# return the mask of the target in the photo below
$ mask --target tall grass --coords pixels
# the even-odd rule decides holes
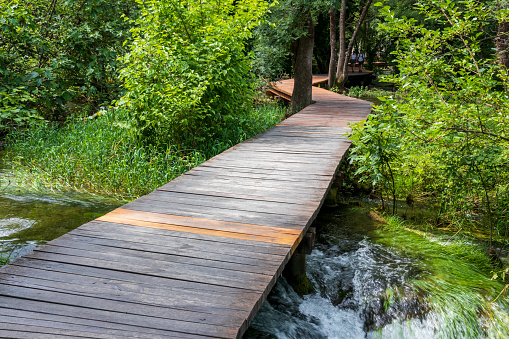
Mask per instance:
[[[44,189],[74,191],[112,196],[124,200],[132,200],[155,189],[224,150],[277,124],[284,116],[285,110],[273,104],[269,103],[255,107],[244,116],[234,121],[228,121],[220,134],[193,149],[179,149],[175,146],[162,143],[157,146],[142,144],[133,134],[125,114],[121,111],[112,111],[93,120],[83,117],[75,118],[60,127],[55,125],[33,126],[26,130],[14,131],[8,138],[8,160],[12,165],[17,184],[35,189]]]

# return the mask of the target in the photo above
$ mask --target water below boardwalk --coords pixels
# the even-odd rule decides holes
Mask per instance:
[[[307,255],[307,274],[316,291],[304,297],[299,296],[284,279],[280,278],[245,334],[243,339],[266,338],[406,338],[505,338],[509,336],[509,322],[506,304],[492,304],[493,295],[483,296],[484,287],[479,286],[491,284],[490,278],[459,266],[465,275],[451,277],[453,283],[459,285],[443,289],[446,274],[436,272],[437,268],[420,260],[418,255],[406,255],[395,247],[387,245],[387,237],[395,236],[389,231],[376,231],[381,221],[364,209],[343,206],[321,211],[315,224],[318,230],[317,244],[311,255]],[[439,264],[454,267],[457,263],[452,259]],[[498,284],[495,293],[503,288],[503,284]],[[396,239],[405,248],[404,240]]]
[[[100,200],[96,197],[79,194],[61,193],[37,193],[27,192],[10,184],[9,170],[2,162],[4,153],[0,150],[0,245],[1,255],[5,260],[6,256],[14,259],[32,250],[37,246],[62,235],[85,223],[98,217],[110,211],[119,205],[118,203]]]
[[[390,230],[380,230],[380,221],[365,209],[341,206],[336,208],[323,208],[315,223],[318,229],[317,246],[307,258],[307,273],[315,288],[315,293],[302,297],[296,294],[283,278],[279,280],[245,335],[244,339],[263,338],[439,338],[509,338],[508,308],[505,303],[489,303],[504,286],[499,283],[491,282],[485,273],[477,271],[460,260],[441,254],[443,248],[409,231],[403,236]],[[9,169],[1,166],[2,154],[0,150],[0,249],[3,256],[10,255],[12,260],[30,251],[37,246],[55,238],[117,207],[121,203],[100,201],[95,197],[73,194],[48,194],[25,192],[9,184]]]

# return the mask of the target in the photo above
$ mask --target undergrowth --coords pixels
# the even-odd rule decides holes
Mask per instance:
[[[285,109],[270,103],[258,106],[244,116],[235,120],[226,121],[224,127],[219,134],[200,145],[186,149],[178,148],[161,140],[159,145],[144,144],[136,138],[131,128],[126,113],[121,110],[111,111],[94,119],[83,117],[71,119],[61,127],[56,125],[34,126],[28,129],[15,131],[8,136],[8,159],[11,163],[16,184],[38,190],[43,189],[62,191],[73,191],[111,196],[124,200],[132,200],[155,189],[224,150],[277,124],[284,117]]]

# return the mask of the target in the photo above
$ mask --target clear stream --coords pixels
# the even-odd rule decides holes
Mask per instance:
[[[10,256],[12,260],[32,250],[37,246],[62,235],[85,223],[98,217],[114,209],[121,204],[111,201],[107,201],[99,197],[89,196],[81,194],[59,193],[39,193],[29,192],[11,185],[10,171],[2,161],[5,153],[0,148],[0,247],[3,257]]]
[[[244,336],[245,339],[262,338],[491,338],[509,338],[508,307],[503,303],[489,303],[503,287],[501,283],[492,282],[481,272],[461,260],[442,253],[443,244],[432,243],[416,233],[380,230],[380,221],[365,209],[343,205],[333,208],[323,208],[314,224],[318,229],[317,246],[307,258],[307,273],[316,291],[301,298],[281,277]],[[25,192],[9,184],[9,169],[1,165],[2,154],[0,149],[0,245],[3,249],[2,253],[10,253],[12,259],[29,252],[35,247],[59,236],[117,207],[121,203],[102,201],[95,197],[73,194],[49,194]]]

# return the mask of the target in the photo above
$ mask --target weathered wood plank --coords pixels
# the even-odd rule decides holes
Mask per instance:
[[[33,312],[38,314],[41,319],[54,319],[58,321],[66,322],[70,321],[77,324],[86,325],[92,325],[114,329],[128,330],[133,332],[146,333],[151,337],[190,339],[194,339],[199,338],[199,336],[154,328],[150,327],[151,325],[146,316],[139,316],[102,310],[58,304],[49,303],[44,301],[37,301],[12,297],[0,296],[0,305],[8,305],[2,309],[24,312]],[[24,330],[32,329],[32,327],[24,326]],[[0,329],[0,337],[4,337]],[[27,338],[34,338],[33,335]],[[23,332],[15,331],[19,334]]]
[[[2,322],[0,326],[6,329],[14,330],[20,328],[16,326],[14,328],[11,324],[24,325],[24,330],[28,329],[55,333],[60,333],[67,336],[80,336],[100,338],[116,338],[121,337],[144,338],[166,338],[170,335],[179,338],[178,333],[167,332],[166,335],[158,335],[155,333],[143,333],[140,327],[131,326],[127,329],[122,329],[109,327],[107,323],[103,322],[85,321],[81,319],[61,316],[51,315],[47,313],[34,312],[23,310],[18,310],[6,308],[0,308],[0,318]],[[67,333],[62,333],[60,330],[71,331]]]
[[[166,204],[181,203],[189,205],[214,207],[218,208],[233,209],[245,211],[259,212],[273,214],[293,216],[300,213],[312,213],[317,209],[312,206],[283,203],[262,201],[256,200],[242,199],[204,195],[180,193],[164,191],[155,191],[136,200],[136,202],[151,203],[157,202]]]
[[[41,259],[49,261],[74,264],[81,266],[94,267],[125,272],[128,272],[150,276],[208,284],[236,288],[240,288],[255,291],[263,290],[270,278],[266,276],[222,269],[209,268],[175,263],[167,263],[164,267],[158,266],[148,266],[146,262],[142,263],[136,262],[125,262],[120,259],[116,260],[112,259],[108,260],[104,258],[93,258],[76,256],[44,251],[27,254],[25,258]],[[89,256],[95,256],[91,253]]]
[[[147,245],[161,246],[170,251],[179,251],[187,249],[194,251],[198,251],[203,248],[207,249],[212,253],[217,253],[220,255],[230,254],[235,256],[279,262],[287,254],[288,246],[238,239],[172,231],[121,224],[94,221],[87,224],[87,227],[82,227],[68,233],[67,236],[81,236],[98,238],[110,240],[118,240],[124,242],[138,242]]]
[[[188,204],[184,202],[163,202],[152,200],[146,200],[144,201],[139,201],[123,206],[131,210],[147,212],[164,213],[182,217],[204,219],[210,217],[213,213],[215,221],[221,221],[233,223],[241,223],[243,224],[256,225],[251,229],[256,230],[257,226],[270,227],[281,229],[294,229],[297,225],[301,225],[303,220],[306,222],[313,213],[309,212],[305,213],[295,209],[294,215],[279,215],[276,213],[250,211],[247,209],[228,207],[201,206],[196,204]],[[202,223],[201,226],[206,226],[206,223]],[[271,233],[265,233],[263,234],[271,235]]]
[[[265,275],[273,275],[271,272],[274,266],[272,262],[265,262],[259,261],[258,265],[254,265],[246,263],[242,259],[235,262],[223,260],[217,255],[215,260],[206,255],[201,257],[195,256],[185,256],[178,254],[170,254],[157,252],[146,247],[136,249],[117,246],[105,245],[101,245],[96,242],[87,242],[79,243],[75,241],[63,239],[59,239],[59,241],[47,246],[42,247],[38,250],[48,252],[95,258],[96,257],[103,259],[108,258],[115,259],[124,258],[132,263],[141,262],[145,260],[154,261],[152,267],[164,266],[168,262],[173,263],[222,269]]]
[[[14,330],[22,330],[35,333],[33,338],[37,338],[39,333],[62,335],[68,337],[102,338],[139,337],[136,333],[129,334],[129,332],[96,327],[86,326],[69,323],[31,319],[16,317],[11,317],[0,314],[0,328]],[[179,337],[179,330],[184,334],[196,334],[203,337],[230,338],[235,337],[235,330],[231,329],[225,330],[221,328],[194,323],[186,323],[180,326],[176,322],[166,319],[169,326],[175,328],[176,336]],[[140,323],[137,325],[141,326],[144,324]]]
[[[263,256],[286,256],[289,245],[283,245],[224,237],[212,236],[203,234],[182,232],[153,228],[148,228],[122,224],[105,222],[94,220],[68,233],[73,234],[76,232],[87,232],[87,234],[108,234],[109,231],[114,233],[130,235],[134,237],[143,236],[143,234],[154,237],[158,237],[162,240],[169,242],[175,242],[181,245],[187,245],[188,242],[198,244],[202,242],[216,243],[220,246],[237,251],[242,251],[243,246],[248,253],[258,253]]]
[[[73,248],[77,245],[80,249],[86,246],[103,246],[115,248],[127,249],[149,253],[160,253],[169,255],[218,261],[222,262],[233,263],[251,266],[256,270],[264,268],[267,264],[273,265],[282,261],[281,256],[263,257],[261,258],[244,252],[240,252],[232,254],[232,250],[227,249],[221,253],[221,245],[217,243],[208,244],[203,242],[198,246],[185,244],[185,246],[147,244],[141,240],[135,239],[126,236],[121,239],[118,237],[105,236],[101,237],[93,237],[87,234],[74,234],[65,238],[60,238],[58,243],[52,243],[61,246],[67,246]],[[253,254],[257,252],[250,252]]]
[[[26,287],[32,290],[26,297],[50,304],[54,303],[78,306],[82,308],[90,308],[141,315],[136,309],[158,312],[163,317],[170,320],[184,320],[188,322],[230,327],[243,320],[247,314],[247,310],[257,299],[246,299],[241,303],[237,297],[232,304],[225,302],[218,304],[204,293],[198,294],[187,293],[186,295],[195,298],[187,301],[184,296],[175,296],[168,294],[164,295],[145,292],[122,290],[123,284],[116,284],[108,282],[101,284],[90,285],[48,280],[17,275],[2,275],[1,279],[7,290],[17,293],[24,292]],[[81,315],[78,308],[73,316]],[[41,300],[43,295],[49,299]],[[235,310],[235,314],[230,313]]]

